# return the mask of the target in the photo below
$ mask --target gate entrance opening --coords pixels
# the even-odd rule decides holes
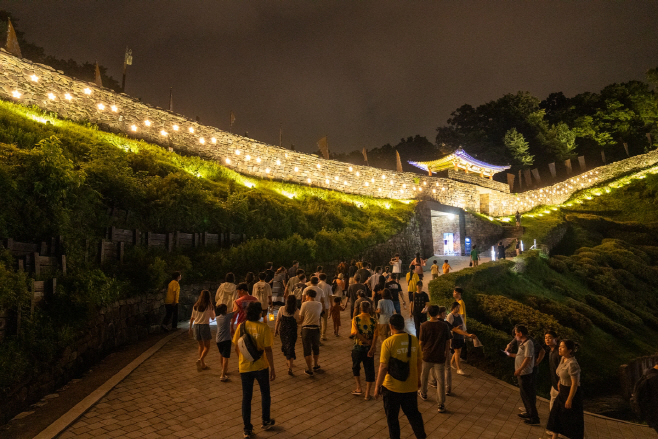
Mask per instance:
[[[433,244],[434,255],[446,255],[453,256],[462,254],[460,235],[460,215],[452,213],[435,210],[431,210],[431,217]]]

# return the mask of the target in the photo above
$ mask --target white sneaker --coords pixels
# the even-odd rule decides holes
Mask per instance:
[[[456,373],[459,375],[465,375],[465,374],[462,369],[458,369]]]

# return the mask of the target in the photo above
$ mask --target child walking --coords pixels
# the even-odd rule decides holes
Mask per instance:
[[[334,303],[330,310],[330,314],[333,322],[334,328],[334,333],[337,338],[339,335],[339,329],[341,325],[340,316],[340,312],[345,310],[346,308],[341,305],[341,297],[334,297],[333,301]]]
[[[439,276],[439,269],[438,265],[437,260],[434,260],[432,265],[431,267],[431,271],[432,279],[437,279]]]
[[[221,304],[216,307],[217,325],[216,343],[220,354],[221,372],[220,381],[224,382],[228,380],[227,372],[228,370],[228,364],[232,348],[231,325],[234,314],[233,312],[227,313],[227,304]]]
[[[199,358],[196,363],[198,373],[208,368],[204,361],[209,351],[210,341],[212,338],[209,321],[216,318],[214,307],[211,302],[209,290],[202,290],[197,301],[194,305],[190,322],[190,327],[189,332],[198,343],[199,349]]]
[[[443,274],[447,274],[450,272],[451,268],[451,267],[448,260],[444,260],[444,263],[442,267]]]

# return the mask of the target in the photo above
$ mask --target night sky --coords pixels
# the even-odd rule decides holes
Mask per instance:
[[[606,84],[644,78],[644,71],[658,65],[658,1],[540,1],[525,2],[459,1],[441,2],[417,1],[122,1],[0,1],[0,7],[19,17],[18,26],[27,40],[44,47],[47,54],[81,62],[99,60],[119,82],[125,47],[133,49],[134,63],[129,67],[126,92],[151,104],[167,108],[170,87],[174,87],[174,110],[192,118],[199,115],[201,122],[228,130],[229,112],[234,111],[237,119],[233,132],[278,145],[279,125],[283,126],[283,145],[307,152],[317,151],[316,139],[328,134],[330,150],[343,152],[397,143],[400,138],[420,134],[434,141],[436,126],[443,125],[453,110],[465,103],[476,105],[524,89],[541,98],[557,90],[569,96],[586,91],[598,92]]]

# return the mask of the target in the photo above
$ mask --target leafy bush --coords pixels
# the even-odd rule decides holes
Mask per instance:
[[[586,333],[592,329],[592,321],[580,313],[568,306],[563,305],[553,300],[534,296],[531,296],[526,299],[526,303],[533,308],[556,318],[560,324],[573,329],[579,332]]]
[[[597,309],[618,322],[622,322],[624,326],[639,326],[643,325],[643,320],[631,312],[628,311],[618,304],[603,296],[592,294],[588,294],[584,296],[587,304]]]
[[[591,307],[581,302],[579,302],[573,299],[567,299],[566,304],[574,308],[578,312],[590,319],[593,323],[609,333],[621,338],[629,336],[631,332],[629,329],[622,325],[613,321],[602,313]]]

